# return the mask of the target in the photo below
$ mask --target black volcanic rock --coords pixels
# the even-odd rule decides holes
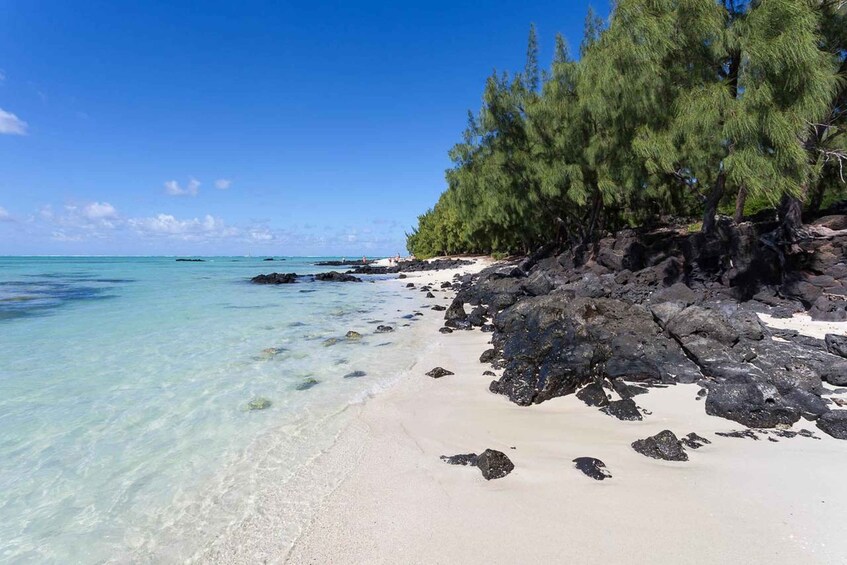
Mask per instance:
[[[598,459],[590,457],[579,457],[574,459],[575,467],[586,475],[596,480],[604,480],[612,477],[611,473],[608,471],[604,462]]]
[[[636,441],[631,444],[633,449],[639,453],[648,457],[670,461],[687,461],[688,457],[679,439],[669,430],[664,430],[653,436]]]
[[[745,384],[724,384],[710,388],[706,401],[705,407],[707,414],[718,416],[738,422],[749,427],[771,428],[779,424],[794,424],[800,417],[800,411],[796,408],[787,404],[774,386],[766,383],[758,382]]]
[[[606,390],[598,383],[591,383],[580,389],[576,394],[577,398],[583,401],[586,405],[591,406],[603,407],[609,404],[609,399]]]
[[[359,278],[349,274],[340,273],[335,271],[331,271],[326,273],[319,273],[313,276],[316,281],[332,282],[361,282],[363,281]]]
[[[251,279],[251,282],[255,284],[271,284],[275,285],[284,284],[290,284],[295,283],[298,277],[297,273],[271,273],[269,274],[261,274],[256,276]]]
[[[440,459],[445,462],[452,465],[477,466],[478,458],[479,456],[475,453],[470,453],[468,454],[459,454],[451,456],[440,456]]]
[[[847,336],[832,334],[825,334],[825,340],[826,348],[829,353],[843,357],[847,357]]]
[[[691,449],[697,449],[712,442],[705,438],[693,432],[688,434],[679,440],[686,446]]]
[[[825,414],[818,419],[816,423],[818,428],[829,435],[837,439],[847,440],[847,410],[833,410]]]
[[[477,465],[482,472],[484,479],[489,480],[502,478],[507,475],[514,469],[514,465],[508,457],[503,453],[499,451],[490,449],[486,449],[477,459]]]
[[[492,348],[487,350],[482,353],[479,359],[481,363],[491,363],[495,359],[496,355],[496,350]]]
[[[454,373],[441,367],[437,367],[426,373],[426,375],[435,379],[441,378],[445,376],[454,375]]]
[[[375,333],[389,333],[394,331],[394,328],[390,326],[384,325],[380,325],[376,327]]]
[[[626,400],[610,401],[601,411],[620,420],[629,421],[639,421],[643,419],[638,407],[632,399],[624,399]]]

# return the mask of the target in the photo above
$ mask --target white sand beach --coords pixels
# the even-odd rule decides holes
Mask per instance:
[[[801,437],[752,440],[716,436],[714,432],[744,429],[730,421],[706,415],[695,384],[656,388],[635,400],[650,413],[642,422],[622,422],[585,405],[572,395],[524,408],[488,391],[490,379],[479,359],[491,335],[477,331],[440,334],[441,314],[428,311],[414,331],[428,332],[432,340],[408,375],[387,391],[365,403],[336,444],[317,465],[349,466],[348,476],[328,497],[289,553],[269,560],[293,563],[838,563],[847,561],[847,542],[842,533],[847,511],[847,485],[842,477],[847,464],[846,446],[801,418],[794,428],[812,430],[819,439]],[[668,428],[681,436],[693,431],[713,442],[689,454],[689,462],[659,462],[634,452],[629,443]],[[488,448],[504,451],[515,464],[515,470],[503,479],[486,481],[477,468],[446,465],[438,456],[482,451]],[[597,482],[575,469],[572,460],[583,455],[603,459],[613,478]],[[410,273],[408,280],[385,283],[438,283],[451,279],[454,272]],[[439,365],[456,374],[434,380],[423,373]],[[847,323],[827,328],[844,334]],[[434,302],[449,304],[439,293]]]

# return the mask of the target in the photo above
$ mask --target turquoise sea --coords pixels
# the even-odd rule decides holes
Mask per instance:
[[[211,545],[240,543],[227,535],[256,513],[271,515],[279,538],[293,541],[318,494],[307,489],[286,490],[287,483],[333,442],[346,422],[347,409],[394,381],[411,362],[419,338],[408,328],[421,301],[396,283],[378,281],[374,284],[311,282],[277,286],[252,285],[248,278],[264,271],[312,273],[329,269],[314,266],[315,258],[292,258],[267,263],[260,258],[218,257],[199,262],[176,262],[173,257],[142,258],[0,257],[0,563],[174,562],[199,557]],[[248,410],[249,401],[261,397],[272,401],[266,410]],[[397,327],[393,334],[373,334],[378,322]],[[361,340],[345,340],[348,329],[364,334]],[[365,377],[344,378],[353,371],[365,371]],[[320,478],[325,488],[333,480]]]

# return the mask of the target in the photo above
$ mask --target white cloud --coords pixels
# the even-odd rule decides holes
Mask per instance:
[[[186,195],[195,196],[198,194],[201,183],[197,179],[191,178],[185,187],[183,187],[175,180],[171,180],[164,183],[166,193],[173,196],[179,196]]]
[[[232,181],[228,179],[217,179],[214,184],[217,189],[222,190],[226,190],[230,188],[232,183]]]
[[[28,126],[28,124],[20,119],[14,114],[7,112],[0,108],[0,134],[19,135],[26,135]]]
[[[99,202],[94,202],[84,206],[81,213],[86,218],[94,221],[112,219],[117,218],[117,210],[110,204],[106,202],[101,203]]]
[[[178,219],[172,215],[161,213],[153,217],[128,219],[127,223],[130,227],[141,235],[174,237],[179,239],[192,240],[217,239],[238,236],[241,232],[236,228],[227,226],[223,220],[207,215],[202,218]]]
[[[13,219],[10,213],[4,208],[0,206],[0,221],[12,221]]]

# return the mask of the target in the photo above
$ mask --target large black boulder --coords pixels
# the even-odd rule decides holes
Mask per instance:
[[[826,334],[825,339],[826,348],[829,353],[843,357],[847,357],[847,336],[834,334]]]
[[[490,388],[494,392],[506,395],[517,404],[528,405],[575,392],[579,387],[607,376],[637,381],[649,380],[694,382],[702,375],[687,358],[677,343],[665,335],[646,308],[619,300],[583,298],[569,299],[567,295],[554,293],[546,296],[525,298],[495,317],[495,347],[500,347],[505,369],[502,378]]]
[[[816,423],[818,428],[833,437],[837,439],[847,440],[847,410],[833,410],[825,414],[818,419]]]
[[[794,424],[800,417],[800,410],[787,404],[774,386],[763,382],[755,382],[744,384],[724,384],[710,387],[705,406],[707,414],[729,419],[750,427],[772,428],[780,424]]]

